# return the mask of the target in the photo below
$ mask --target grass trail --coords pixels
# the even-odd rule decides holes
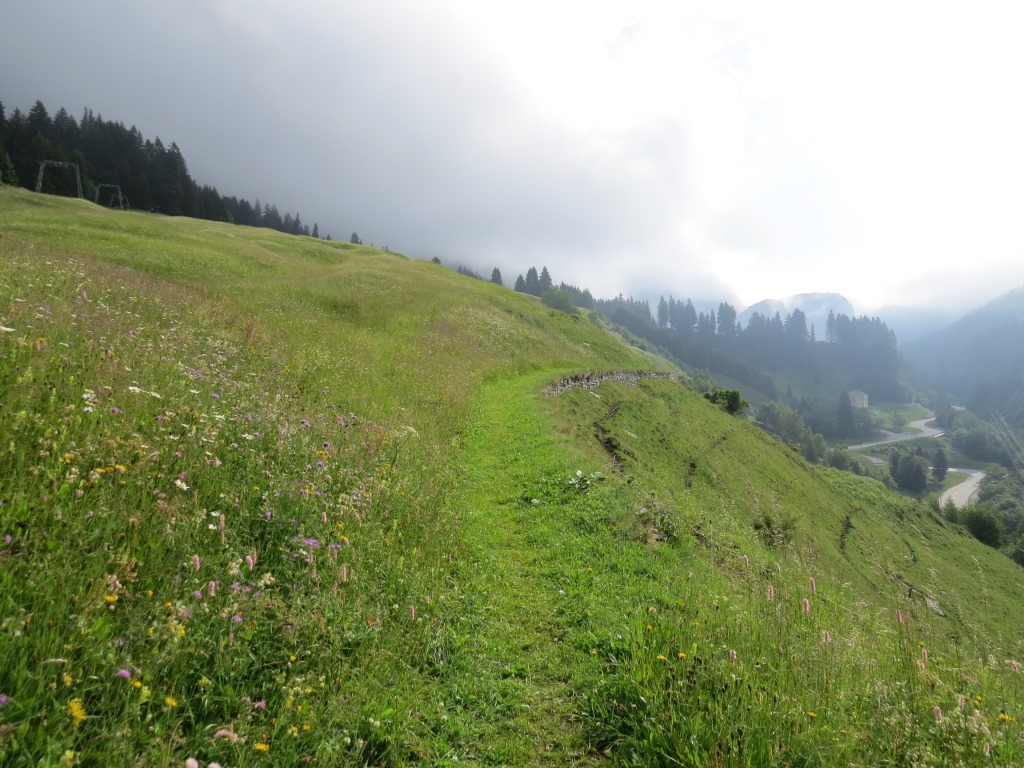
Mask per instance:
[[[574,707],[571,671],[592,664],[587,654],[565,642],[567,630],[566,592],[559,583],[580,569],[579,542],[558,518],[558,508],[522,500],[523,492],[536,485],[541,476],[571,475],[571,470],[558,466],[565,461],[565,449],[539,411],[540,390],[549,375],[533,374],[508,380],[495,380],[484,386],[479,400],[476,423],[466,438],[462,459],[465,473],[459,500],[465,533],[465,559],[458,571],[469,585],[460,597],[466,602],[457,631],[458,648],[447,683],[463,721],[465,745],[465,758],[484,764],[580,765],[587,763]]]

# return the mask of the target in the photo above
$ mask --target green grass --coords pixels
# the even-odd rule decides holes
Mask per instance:
[[[670,366],[613,338],[586,318],[556,313],[512,292],[384,251],[217,224],[105,210],[80,202],[0,188],[0,327],[0,489],[0,764],[9,765],[228,765],[967,765],[1020,763],[1022,570],[930,511],[862,478],[816,467],[672,380],[544,394],[546,384],[567,373]]]

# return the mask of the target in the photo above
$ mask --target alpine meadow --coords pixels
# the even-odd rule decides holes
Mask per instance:
[[[85,201],[0,187],[0,765],[33,766],[1011,766],[1024,764],[1023,569],[929,503],[901,495],[874,478],[819,465],[696,390],[691,376],[593,311],[555,309],[526,294],[374,247],[211,221],[104,208]]]

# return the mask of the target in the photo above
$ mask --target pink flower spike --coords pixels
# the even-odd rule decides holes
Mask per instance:
[[[811,593],[813,594],[816,593],[816,583],[814,578],[810,576],[809,584]]]
[[[895,613],[896,619],[898,624],[903,624],[903,616],[902,612],[898,609],[896,609]]]
[[[221,464],[221,462],[218,457],[215,456],[213,460],[213,467],[218,469]]]
[[[935,718],[937,722],[942,722],[942,714],[940,706],[934,706],[934,712]]]
[[[802,612],[805,614],[809,614],[810,608],[810,604],[808,598],[803,598],[802,603]]]
[[[822,642],[826,644],[831,642],[832,638],[830,632],[827,630],[822,630]]]
[[[769,584],[768,589],[768,600],[770,601],[774,601],[775,597],[775,591],[773,586]]]
[[[216,593],[216,582],[211,580],[208,584],[208,597],[214,597]]]
[[[228,728],[221,728],[215,733],[214,737],[215,741],[226,737],[231,743],[236,743],[239,737],[235,732]]]
[[[198,554],[192,555],[191,562],[194,571],[199,571],[201,563],[200,562],[200,558]]]
[[[959,697],[958,702],[958,706],[960,709],[964,709],[966,705],[966,698],[962,693]]]
[[[254,568],[254,558],[250,555],[246,555],[245,562],[249,570],[252,571]]]
[[[414,605],[410,605],[409,612],[410,621],[411,621],[415,622],[416,618],[415,606]]]
[[[737,654],[735,650],[734,649],[730,649],[729,653],[730,663],[734,663],[736,662]]]

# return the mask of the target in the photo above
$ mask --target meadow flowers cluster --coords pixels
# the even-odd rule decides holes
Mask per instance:
[[[177,754],[187,764],[246,764],[254,756],[277,751],[300,756],[319,736],[322,719],[344,717],[345,707],[329,695],[366,659],[359,651],[368,637],[394,625],[396,633],[420,632],[427,605],[414,625],[390,607],[423,592],[394,559],[402,510],[416,507],[417,495],[387,462],[388,431],[328,402],[327,391],[300,397],[286,360],[257,334],[226,325],[215,310],[186,312],[140,280],[122,279],[91,285],[85,265],[70,260],[45,264],[8,262],[0,273],[0,323],[13,330],[0,336],[0,385],[8,406],[0,414],[0,596],[0,734],[0,759],[6,765],[35,765],[42,755],[67,752],[95,764],[160,763],[160,755]],[[330,663],[311,649],[341,649]]]
[[[842,595],[822,586],[819,578],[789,572],[788,568],[757,566],[751,557],[738,554],[731,572],[741,597],[732,596],[721,575],[707,574],[708,585],[691,576],[677,606],[648,610],[629,635],[605,649],[591,648],[590,654],[605,658],[615,677],[602,679],[588,699],[592,744],[599,749],[615,746],[617,753],[640,763],[681,762],[685,764],[778,764],[813,755],[829,764],[875,764],[904,758],[915,765],[979,764],[993,756],[1010,765],[1021,756],[1022,736],[1016,723],[1021,667],[1015,660],[959,659],[937,654],[915,635],[915,628],[901,608],[875,618],[865,627],[842,603]],[[888,657],[890,663],[880,667],[873,660]]]

